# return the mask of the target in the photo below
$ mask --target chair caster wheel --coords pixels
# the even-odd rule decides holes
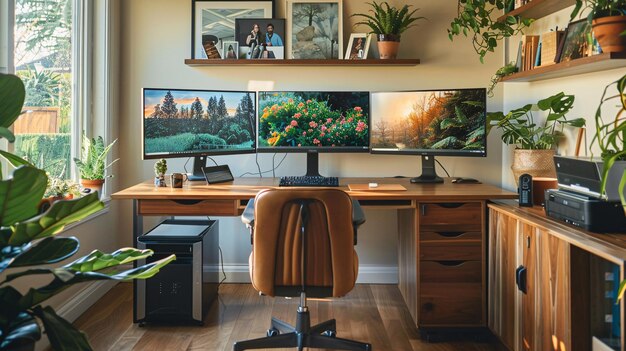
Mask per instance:
[[[271,328],[269,329],[268,329],[266,334],[268,338],[269,337],[274,337],[279,335],[280,333],[281,332],[277,329],[275,328]]]
[[[327,337],[336,338],[336,331],[331,330],[327,330],[322,333],[322,335],[323,335]]]

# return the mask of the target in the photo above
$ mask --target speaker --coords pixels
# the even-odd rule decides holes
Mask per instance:
[[[522,174],[519,179],[519,188],[518,192],[519,196],[519,207],[532,207],[533,205],[532,176],[528,174]]]

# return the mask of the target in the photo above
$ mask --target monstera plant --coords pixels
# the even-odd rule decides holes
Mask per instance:
[[[73,237],[55,237],[65,226],[78,221],[102,209],[104,205],[95,193],[77,199],[56,201],[45,213],[38,213],[38,206],[44,194],[48,181],[46,173],[17,156],[4,150],[0,150],[5,165],[10,165],[15,168],[9,178],[3,179],[0,171],[0,350],[33,350],[35,342],[40,339],[43,328],[54,350],[91,350],[86,336],[57,314],[52,307],[43,305],[46,300],[74,284],[99,280],[116,280],[121,281],[149,278],[174,259],[174,255],[135,269],[118,271],[116,267],[150,256],[153,252],[149,250],[121,249],[110,254],[106,254],[96,250],[83,257],[61,266],[48,266],[68,259],[78,251],[80,241]],[[15,138],[9,128],[21,113],[25,94],[24,84],[16,76],[0,74],[0,137],[12,142]],[[44,282],[39,286],[32,286],[25,293],[19,290],[12,284],[23,277],[38,278],[36,282]]]

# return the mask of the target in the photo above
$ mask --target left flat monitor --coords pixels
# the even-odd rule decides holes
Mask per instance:
[[[143,159],[193,157],[252,153],[256,152],[256,93],[244,91],[222,91],[144,88],[143,93]]]

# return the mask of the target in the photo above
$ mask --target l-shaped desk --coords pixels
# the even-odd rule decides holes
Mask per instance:
[[[398,245],[399,289],[416,324],[421,328],[456,327],[487,327],[486,259],[487,205],[489,200],[516,198],[516,194],[491,185],[481,184],[453,184],[448,177],[443,184],[411,184],[409,179],[387,178],[340,178],[340,189],[345,190],[366,209],[394,209],[398,211]],[[238,178],[232,182],[213,185],[208,185],[204,182],[187,182],[183,189],[156,188],[150,180],[113,194],[113,199],[133,199],[133,234],[135,243],[138,236],[143,234],[143,216],[239,216],[249,202],[260,190],[278,187],[279,178]],[[381,190],[349,191],[348,184],[366,184],[371,183],[404,185],[407,191],[387,191]]]

